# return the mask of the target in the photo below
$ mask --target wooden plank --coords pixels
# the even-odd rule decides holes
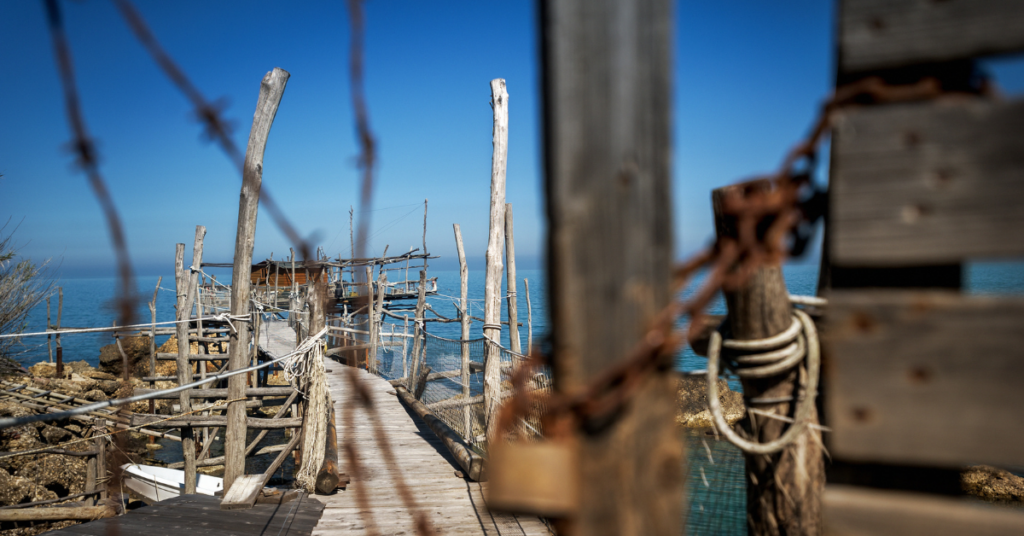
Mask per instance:
[[[979,99],[963,99],[952,102],[896,105],[847,111],[838,119],[834,133],[829,238],[833,264],[848,266],[890,266],[957,262],[972,257],[1011,256],[1024,254],[1024,182],[1019,179],[1024,165],[1024,100],[995,102]]]
[[[562,0],[541,2],[539,9],[541,28],[545,183],[548,223],[547,258],[555,387],[561,393],[581,393],[591,381],[625,360],[650,328],[650,322],[671,298],[669,283],[672,263],[671,112],[673,8],[670,0]],[[573,534],[604,535],[621,534],[678,535],[684,518],[682,474],[674,469],[683,466],[683,449],[674,420],[676,412],[676,379],[666,372],[649,375],[621,411],[596,434],[579,434],[580,456],[579,482],[581,506]]]
[[[284,387],[247,388],[241,396],[248,397],[288,396],[296,391],[291,387]],[[227,398],[229,393],[228,389],[218,388],[213,389],[191,389],[190,391],[193,398],[203,398],[208,399],[212,398],[219,399]],[[145,389],[141,388],[134,391],[136,395],[148,394],[159,391],[159,389]],[[179,397],[177,393],[163,394],[154,397],[157,399],[175,399]]]
[[[989,506],[976,501],[906,492],[874,490],[844,486],[831,485],[826,487],[823,499],[824,534],[832,536],[887,536],[932,536],[953,535],[991,536],[1011,534],[1024,534],[1024,514],[1021,510]]]
[[[1024,465],[1024,419],[1019,410],[1024,404],[1024,328],[1024,300],[968,296],[942,291],[846,291],[830,293],[830,311],[823,337],[826,362],[822,370],[827,383],[826,406],[832,431],[829,449],[834,457],[854,461],[946,466],[986,463],[996,465]]]
[[[290,75],[287,71],[276,67],[261,80],[260,90],[243,165],[243,182],[240,195],[232,276],[230,315],[248,316],[250,309],[250,276],[263,169],[263,158],[272,125]],[[227,414],[230,422],[225,435],[225,457],[224,489],[229,490],[235,478],[244,473],[244,452],[246,444],[245,407],[238,403],[230,403]],[[236,333],[232,333],[229,371],[240,370],[247,366],[249,358],[250,327],[248,323],[238,322]],[[243,396],[246,388],[246,375],[239,374],[228,379],[229,398],[237,399]]]
[[[1002,54],[1024,50],[1024,32],[1019,31],[1024,24],[1024,4],[1015,0],[979,0],[931,1],[907,0],[844,0],[840,3],[839,22],[839,67],[841,73],[853,73],[926,63],[945,62],[985,55]]]
[[[263,487],[263,474],[257,475],[242,475],[237,477],[231,488],[227,490],[220,505],[221,510],[246,509],[252,507],[255,503],[256,497]]]
[[[167,417],[139,414],[133,414],[133,423],[143,424],[152,429],[159,429],[178,428],[183,426],[202,427],[226,427],[230,423],[228,416],[212,416],[196,415],[166,420],[155,420],[154,417],[161,418]],[[285,418],[277,419],[265,418],[245,417],[245,425],[249,428],[262,430],[292,428],[302,427],[302,418]]]

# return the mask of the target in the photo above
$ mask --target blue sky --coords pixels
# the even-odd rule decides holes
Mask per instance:
[[[461,223],[468,255],[479,262],[486,247],[491,141],[490,79],[505,77],[510,95],[510,131],[507,200],[515,206],[517,259],[524,268],[534,267],[543,249],[537,40],[532,2],[429,2],[369,0],[367,11],[366,75],[371,123],[380,148],[370,248],[379,254],[387,244],[393,254],[421,244],[422,200],[429,197],[428,247],[449,264],[456,256],[451,223]],[[226,98],[238,145],[245,147],[261,76],[277,65],[292,74],[271,134],[264,162],[264,182],[304,236],[316,236],[331,256],[348,252],[348,208],[357,204],[356,146],[347,77],[349,28],[344,2],[139,1],[137,6],[167,50],[208,98]],[[785,150],[804,134],[832,82],[832,1],[763,2],[738,0],[727,2],[679,2],[676,14],[674,133],[674,190],[676,253],[680,257],[704,245],[712,235],[709,190],[775,168]],[[228,262],[233,248],[240,178],[216,146],[205,142],[185,100],[154,65],[107,0],[62,1],[87,125],[99,144],[102,167],[126,227],[131,254],[139,274],[170,273],[175,242],[191,243],[196,223],[208,226],[206,260]],[[63,277],[113,274],[112,247],[97,203],[65,148],[69,135],[41,3],[6,1],[0,9],[0,61],[8,75],[0,90],[0,216],[20,225],[16,236],[25,257],[60,259]],[[288,242],[261,209],[254,257],[286,256]],[[1022,80],[1019,69],[1009,69],[1010,86]]]

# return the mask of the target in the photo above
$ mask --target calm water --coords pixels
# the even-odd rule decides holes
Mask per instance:
[[[687,525],[688,534],[745,534],[745,489],[742,455],[728,443],[690,433],[687,437],[688,449],[687,459],[689,511]],[[63,326],[81,327],[110,326],[117,316],[111,304],[116,282],[113,278],[99,279],[66,279],[57,283],[64,288]],[[971,263],[965,270],[966,292],[977,294],[1024,294],[1024,262]],[[527,311],[523,279],[529,279],[535,342],[546,334],[548,322],[543,272],[520,270],[517,293],[520,322],[526,323]],[[96,365],[101,346],[112,343],[110,334],[86,334],[63,336],[65,361],[83,360]],[[438,295],[429,300],[434,309],[444,316],[455,317],[460,287],[458,271],[432,271],[429,275],[438,277]],[[791,294],[815,294],[818,270],[816,265],[789,265],[783,269]],[[157,299],[157,321],[173,320],[174,315],[173,277],[165,277]],[[48,358],[45,338],[25,339],[18,357],[26,366]],[[471,314],[483,317],[484,272],[470,272],[469,294]],[[686,371],[706,368],[706,361],[687,348],[678,357],[677,368]],[[44,331],[46,318],[46,306],[42,305],[33,310],[29,318],[28,331]],[[430,332],[439,336],[458,339],[460,334],[459,324],[431,324]],[[141,277],[138,281],[139,293],[148,301],[152,296],[157,277]],[[137,309],[138,322],[149,322],[149,309],[143,302]],[[725,313],[723,301],[719,298],[710,307],[710,314]],[[482,336],[480,323],[474,322],[471,337],[476,338]],[[56,293],[51,302],[52,316],[55,323],[57,302]],[[525,324],[521,329],[522,345],[526,344],[527,332]],[[508,346],[508,332],[503,329],[502,342]],[[161,459],[174,454],[168,451],[160,453]],[[740,389],[736,381],[729,381],[734,389]],[[502,317],[506,318],[504,299]],[[227,283],[230,277],[219,276]]]

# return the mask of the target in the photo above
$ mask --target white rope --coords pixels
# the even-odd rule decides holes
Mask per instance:
[[[54,330],[49,330],[41,332],[8,334],[0,335],[0,339],[62,334],[63,335],[70,334],[93,333],[121,331],[126,331],[148,329],[155,325],[179,324],[180,323],[193,322],[199,320],[217,320],[224,321],[224,317],[232,320],[246,322],[250,320],[249,315],[231,315],[222,314],[218,315],[202,317],[171,321],[121,326],[94,328],[77,328]]]
[[[327,333],[326,327],[318,333],[307,338],[290,353],[253,366],[212,376],[184,385],[125,398],[109,400],[86,405],[70,410],[59,412],[4,418],[0,419],[0,429],[47,420],[59,420],[113,406],[119,406],[131,403],[157,398],[163,395],[176,393],[241,374],[265,368],[307,352]]]
[[[771,375],[790,368],[806,358],[807,374],[807,382],[804,388],[805,396],[800,400],[796,409],[794,421],[782,436],[767,443],[761,443],[744,439],[728,425],[722,414],[721,402],[718,397],[717,381],[719,370],[719,355],[723,346],[722,335],[717,331],[712,332],[708,348],[708,370],[707,393],[710,413],[716,430],[724,436],[728,441],[748,454],[771,454],[779,451],[794,441],[806,430],[811,414],[814,409],[820,366],[820,350],[816,329],[812,319],[803,311],[796,308],[793,312],[802,329],[802,333],[797,333],[798,342],[797,347],[790,356],[781,355],[776,363],[758,367],[733,369],[742,377],[765,377],[756,374]],[[742,341],[754,347],[766,340],[776,341],[776,346],[790,341],[776,336],[758,341]],[[744,372],[756,371],[754,375],[744,376]]]

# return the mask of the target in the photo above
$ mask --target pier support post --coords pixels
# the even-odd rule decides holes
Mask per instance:
[[[468,298],[468,268],[459,224],[453,224],[460,268],[460,313],[459,318],[461,326],[460,346],[461,352],[461,380],[463,397],[467,399],[470,397],[470,350],[468,341],[470,336],[470,316]],[[470,406],[466,405],[463,409],[464,417],[464,431],[463,436],[468,442],[472,442],[474,437],[472,430],[472,412]]]
[[[420,274],[418,296],[415,314],[414,327],[413,350],[411,366],[406,382],[407,391],[414,392],[416,382],[418,378],[421,365],[421,350],[424,336],[423,332],[425,311],[426,271],[421,269]]]
[[[817,411],[812,408],[806,432],[781,451],[771,455],[746,455],[747,507],[748,533],[756,536],[786,534],[816,535],[821,533],[821,497],[824,490],[825,476],[820,431],[812,427],[818,423]],[[730,338],[737,340],[763,339],[782,333],[792,324],[792,310],[780,263],[761,265],[741,288],[723,292],[728,310]],[[798,366],[780,374],[766,378],[742,380],[744,398],[779,399],[794,397],[794,401],[758,404],[758,410],[790,418],[794,416],[795,401],[800,393]],[[791,424],[779,419],[760,418],[749,412],[738,425],[746,432],[746,437],[763,443],[778,439]],[[722,214],[723,199],[737,185],[714,190],[712,194],[717,235],[736,239],[737,235],[734,218],[730,220]]]
[[[558,392],[571,396],[581,392],[596,379],[630,358],[631,352],[647,335],[653,319],[669,302],[672,264],[671,139],[672,24],[675,19],[671,0],[545,0],[540,2],[545,182],[548,227],[547,254],[554,385]],[[683,519],[683,449],[676,423],[676,378],[668,364],[647,374],[617,412],[577,428],[579,463],[575,473],[580,499],[577,513],[559,521],[558,533],[595,536],[627,534],[677,536]]]
[[[485,338],[500,344],[500,295],[504,230],[506,169],[508,146],[508,95],[504,79],[495,79],[490,82],[492,100],[493,120],[492,141],[493,145],[491,179],[489,233],[486,255],[486,272],[483,334]],[[497,412],[501,398],[500,353],[495,344],[485,344],[484,383],[484,407],[488,439],[495,436]]]
[[[506,260],[507,316],[508,314],[509,328],[510,348],[513,352],[522,353],[521,343],[518,326],[517,297],[517,282],[513,226],[513,210],[511,204],[505,204],[505,217],[504,225]]]
[[[241,188],[232,277],[230,314],[244,316],[250,313],[251,268],[259,198],[262,181],[263,157],[271,127],[290,75],[282,69],[275,68],[261,80],[260,91],[243,166],[243,182]],[[246,418],[244,401],[235,401],[228,404],[227,417],[228,423],[225,435],[225,460],[224,489],[226,493],[237,478],[244,474],[244,452],[246,445]],[[230,349],[229,370],[240,370],[246,368],[249,354],[250,326],[245,322],[234,322],[237,331],[230,333]],[[246,375],[239,374],[228,378],[228,399],[244,398]]]

